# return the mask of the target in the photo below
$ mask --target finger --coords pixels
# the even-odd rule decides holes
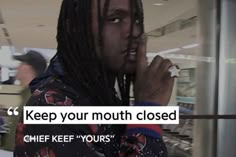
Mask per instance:
[[[170,77],[170,72],[167,70],[174,64],[168,59],[164,59],[159,67],[158,71],[160,72],[155,74],[158,75],[164,74],[166,76]]]
[[[168,59],[164,59],[159,67],[161,69],[158,69],[162,72],[168,72],[168,69],[174,64]]]
[[[146,54],[147,40],[147,36],[143,35],[142,34],[141,40],[138,47],[137,58],[137,66],[136,70],[137,76],[138,77],[144,73],[148,65]]]
[[[164,59],[160,56],[159,55],[155,56],[155,57],[148,68],[148,71],[153,74],[154,74],[154,76],[157,71],[160,65],[163,60]]]

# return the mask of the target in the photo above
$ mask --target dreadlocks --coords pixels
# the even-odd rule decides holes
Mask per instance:
[[[105,69],[104,64],[99,61],[96,51],[95,44],[94,36],[92,32],[92,26],[91,22],[92,18],[92,0],[64,0],[61,7],[61,10],[58,22],[58,30],[57,39],[58,43],[57,54],[58,58],[62,65],[64,69],[65,75],[64,79],[66,83],[72,84],[74,89],[78,90],[82,88],[88,94],[95,100],[96,105],[120,105],[115,103],[114,97],[115,93],[114,91],[114,87],[110,87],[108,80],[108,73]],[[134,39],[138,37],[132,37],[133,27],[137,19],[140,23],[141,29],[141,35],[143,32],[143,13],[141,0],[130,0],[130,7],[132,15],[131,18],[132,22],[130,30],[129,43],[129,47]],[[100,0],[96,0],[98,1],[98,13],[99,47],[101,52],[103,49],[103,37],[102,33],[109,6],[110,0],[105,0],[104,10],[101,10],[100,5]],[[121,89],[122,101],[122,105],[129,105],[129,87],[131,83],[133,77],[127,75],[121,74],[118,80],[118,83]],[[135,14],[132,12],[136,10]]]

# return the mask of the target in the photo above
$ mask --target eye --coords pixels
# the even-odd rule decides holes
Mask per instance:
[[[119,18],[112,18],[108,20],[110,22],[116,24],[121,22],[121,19]]]

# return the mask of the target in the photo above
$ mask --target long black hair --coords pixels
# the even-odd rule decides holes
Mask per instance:
[[[105,70],[104,65],[98,58],[96,51],[94,38],[94,34],[92,32],[92,0],[63,0],[59,17],[58,24],[58,28],[57,41],[58,43],[57,54],[56,54],[63,68],[65,74],[64,79],[67,83],[71,84],[74,90],[81,89],[89,95],[94,101],[95,105],[100,105],[105,106],[112,105],[129,105],[129,91],[131,82],[133,77],[123,74],[119,75],[118,83],[121,89],[122,103],[118,104],[115,100],[115,94],[114,87],[110,87],[109,82],[109,76],[108,71]],[[136,11],[136,15],[132,15],[132,22],[130,32],[129,45],[131,45],[133,39],[137,37],[132,37],[133,27],[137,17],[138,21],[139,20],[142,32],[143,34],[143,9],[141,0],[130,0],[130,7],[131,11],[135,9]],[[103,27],[109,6],[110,0],[105,0],[104,8],[105,9],[101,10],[100,5],[100,0],[96,0],[98,1],[98,17],[99,43],[100,49],[102,52],[103,38],[102,34],[103,30]]]

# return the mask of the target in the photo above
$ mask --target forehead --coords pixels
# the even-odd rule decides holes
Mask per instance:
[[[19,68],[25,68],[30,67],[32,66],[24,62],[21,62],[18,67]]]
[[[116,9],[123,10],[129,10],[130,6],[130,0],[108,0],[110,1],[109,4],[109,10],[118,10]],[[101,5],[101,9],[103,9],[104,5],[106,0],[101,0],[101,4],[99,5]]]

